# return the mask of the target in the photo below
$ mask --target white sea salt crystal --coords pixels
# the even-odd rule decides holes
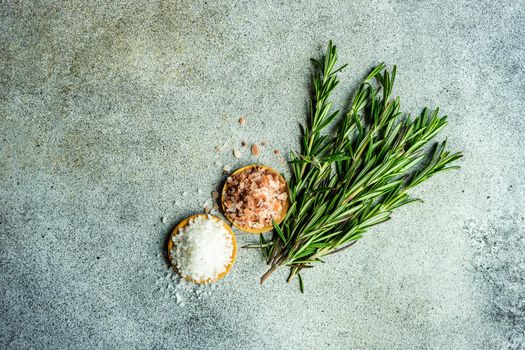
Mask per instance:
[[[175,295],[177,304],[180,304],[182,300],[182,299],[179,293],[176,293]]]
[[[178,234],[172,237],[175,247],[172,252],[173,263],[182,276],[189,277],[196,280],[216,279],[219,274],[225,271],[227,267],[231,262],[233,245],[231,235],[221,222],[209,217],[198,217],[190,221],[188,225],[180,230]]]
[[[164,217],[161,217],[161,221],[162,223],[166,223],[167,221],[166,217],[162,216]]]

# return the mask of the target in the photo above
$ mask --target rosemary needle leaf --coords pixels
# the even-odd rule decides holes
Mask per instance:
[[[273,220],[272,219],[272,223],[275,231],[278,235],[281,240],[282,240],[283,244],[286,244],[287,241],[283,233],[283,232],[276,222]]]
[[[298,279],[299,281],[299,285],[301,293],[304,293],[304,285],[302,277],[300,273],[297,273]]]
[[[441,172],[460,168],[454,162],[462,157],[462,153],[449,153],[446,142],[436,143],[428,150],[429,143],[446,127],[447,117],[439,115],[439,110],[423,109],[420,115],[413,119],[399,112],[400,99],[391,97],[397,69],[395,65],[390,72],[383,62],[372,69],[354,95],[348,113],[341,115],[339,110],[332,111],[331,93],[340,84],[337,75],[346,65],[336,68],[337,58],[337,48],[330,41],[325,54],[318,60],[313,59],[314,71],[312,79],[312,91],[306,123],[301,125],[301,152],[290,151],[290,163],[291,177],[288,181],[290,208],[284,220],[279,224],[273,221],[274,235],[268,242],[262,236],[259,244],[249,246],[262,248],[270,267],[268,271],[261,279],[261,284],[279,267],[288,265],[291,269],[288,281],[298,276],[301,292],[305,290],[299,270],[323,261],[321,257],[348,249],[371,227],[389,220],[394,209],[421,200],[409,197],[409,190]]]

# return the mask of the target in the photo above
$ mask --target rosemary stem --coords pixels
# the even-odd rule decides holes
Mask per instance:
[[[277,263],[279,262],[275,262],[266,273],[262,276],[260,280],[260,284],[263,284],[270,276],[273,272],[275,272],[280,265],[280,264]]]

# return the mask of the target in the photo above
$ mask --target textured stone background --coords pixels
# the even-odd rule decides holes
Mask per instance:
[[[524,129],[525,91],[525,3],[518,1],[281,1],[208,2],[198,1],[138,1],[126,3],[103,1],[1,1],[0,15],[0,348],[17,349],[115,348],[180,349],[525,349]],[[402,96],[403,111],[415,114],[424,106],[438,107],[451,118],[444,135],[454,150],[463,150],[462,170],[433,179],[416,192],[426,203],[401,209],[392,221],[377,228],[351,250],[304,274],[306,294],[298,294],[297,285],[286,285],[284,270],[259,287],[258,278],[266,270],[257,251],[240,250],[237,265],[211,296],[179,307],[156,290],[155,280],[163,274],[159,253],[170,229],[184,216],[200,211],[211,190],[223,180],[221,165],[239,166],[255,161],[247,155],[236,161],[230,153],[242,141],[268,143],[259,161],[285,170],[271,151],[297,149],[298,122],[304,119],[309,81],[309,57],[317,57],[331,38],[340,48],[340,62],[349,62],[335,99],[342,107],[365,72],[380,61],[399,65],[396,93]],[[236,123],[241,115],[249,120],[244,128]],[[213,151],[215,144],[226,144],[219,155]],[[238,234],[242,244],[255,237]]]

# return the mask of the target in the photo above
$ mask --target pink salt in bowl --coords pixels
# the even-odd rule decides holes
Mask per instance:
[[[228,192],[232,186],[227,180],[222,191],[221,201],[223,213],[232,224],[232,225],[245,232],[259,234],[273,230],[273,226],[271,220],[262,226],[260,223],[257,225],[252,225],[240,222],[237,217],[237,213],[230,210],[231,207],[236,205],[235,201],[230,199]],[[263,165],[253,164],[241,168],[233,172],[229,177],[230,178],[241,175],[244,172],[252,172],[254,168],[259,168],[265,171],[267,175],[271,175],[279,181],[282,192],[286,194],[285,199],[279,200],[279,205],[276,206],[280,207],[272,217],[276,224],[280,224],[286,216],[290,204],[289,199],[287,182],[281,174],[275,169]],[[253,206],[250,208],[244,208],[243,210],[247,209],[256,211],[258,210],[264,214],[267,214],[263,208]],[[238,200],[244,202],[244,198],[239,198]],[[274,201],[269,205],[275,205],[275,198]]]

